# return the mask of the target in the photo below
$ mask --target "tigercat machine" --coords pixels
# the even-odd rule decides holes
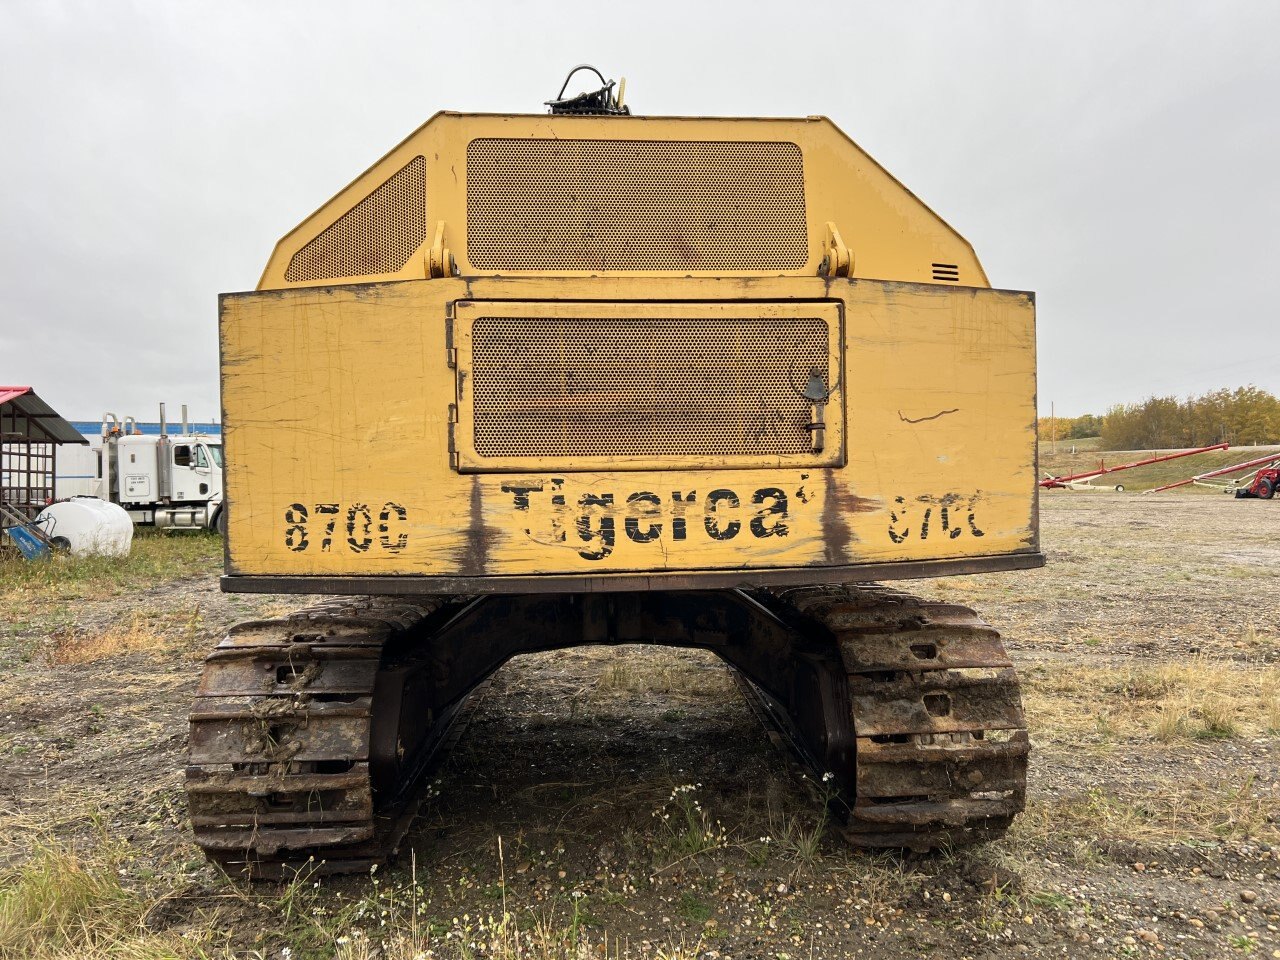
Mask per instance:
[[[607,86],[594,93],[553,101],[549,115],[437,114],[278,243],[256,291],[223,295],[220,309],[228,529],[224,591],[332,595],[330,600],[278,619],[237,624],[209,657],[192,710],[187,785],[196,840],[217,862],[261,876],[311,864],[327,871],[362,870],[393,852],[413,815],[415,786],[457,734],[472,691],[512,655],[584,644],[651,643],[711,649],[733,667],[765,716],[838,785],[844,833],[855,846],[930,849],[998,837],[1023,807],[1028,746],[1017,678],[997,633],[967,608],[917,599],[873,582],[1032,568],[1043,564],[1038,542],[1033,294],[992,289],[969,244],[826,119],[634,118]]]

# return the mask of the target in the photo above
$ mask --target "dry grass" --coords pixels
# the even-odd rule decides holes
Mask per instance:
[[[218,572],[222,557],[222,539],[216,535],[203,532],[167,534],[139,527],[135,532],[131,553],[127,558],[57,555],[43,561],[26,561],[14,551],[0,550],[0,623],[5,617],[19,622],[35,610],[64,606],[67,600],[114,595],[178,577]]]
[[[1238,782],[1220,781],[1214,783],[1174,782],[1137,788],[1132,787],[1094,788],[1082,793],[1037,795],[1032,798],[1025,813],[1015,821],[1011,834],[1015,844],[1029,840],[1037,845],[1072,838],[1090,843],[1115,841],[1161,845],[1201,841],[1207,842],[1265,836],[1273,843],[1280,838],[1280,832],[1270,819],[1276,799],[1255,783],[1251,775]]]
[[[893,853],[870,853],[860,856],[853,867],[842,866],[828,869],[838,891],[850,899],[869,916],[880,917],[892,916],[904,901],[914,897],[926,881],[921,875],[909,867],[907,861]]]
[[[450,924],[430,919],[435,914],[417,872],[416,858],[408,875],[380,877],[375,869],[366,895],[329,914],[310,911],[318,940],[333,948],[335,960],[421,960],[427,956],[465,960],[486,957],[496,960],[619,960],[625,953],[625,944],[593,925],[584,898],[558,899],[544,908],[518,907],[508,901],[504,873],[498,887],[499,911],[453,916]],[[689,953],[683,945],[660,947],[656,957],[695,960],[701,944]],[[324,895],[310,892],[304,884],[295,888],[303,910]]]
[[[1046,741],[1086,738],[1153,739],[1163,742],[1222,739],[1243,735],[1263,735],[1280,730],[1280,668],[1272,664],[1244,664],[1232,661],[1199,657],[1147,667],[1087,667],[1075,665],[1032,670],[1025,681],[1027,712],[1037,737]]]
[[[1280,668],[1272,665],[1202,657],[1138,667],[1081,666],[1076,663],[1030,670],[1024,682],[1028,716],[1035,740],[1049,751],[1091,749],[1151,754],[1167,753],[1172,763],[1199,763],[1194,744],[1240,737],[1268,737],[1280,729]],[[1087,846],[1097,841],[1169,843],[1280,836],[1268,817],[1276,799],[1247,776],[1212,774],[1206,782],[1195,776],[1171,777],[1157,783],[1127,783],[1119,767],[1117,779],[1084,791],[1034,793],[1025,814],[1014,823],[1013,836],[1037,844],[1070,837]],[[1118,752],[1106,763],[1115,765]]]
[[[89,663],[128,653],[141,651],[162,652],[170,645],[172,639],[159,629],[154,619],[135,613],[128,621],[112,625],[104,630],[93,632],[83,632],[71,630],[60,631],[52,634],[44,656],[51,665],[71,665]]]
[[[401,929],[389,935],[368,936],[358,931],[336,938],[335,960],[422,960],[428,956],[466,960],[479,956],[500,960],[614,960],[621,956],[620,944],[611,944],[606,936],[598,939],[552,918],[530,913],[522,923],[516,915],[508,913],[500,917],[491,916],[477,917],[443,935],[433,936],[424,930],[412,931]],[[672,959],[687,957],[693,960],[697,953],[670,952],[657,954]]]
[[[0,876],[0,958],[38,960],[73,957],[89,960],[126,957],[141,960],[198,956],[198,944],[181,936],[148,932],[145,923],[151,904],[143,895],[126,887],[121,878],[125,874],[119,849],[107,845],[86,855],[46,839],[38,844],[21,864]]]
[[[596,686],[598,692],[622,695],[651,693],[664,695],[677,694],[693,697],[717,697],[734,695],[734,683],[727,667],[717,663],[713,666],[692,665],[674,651],[619,647],[616,656],[601,674]]]

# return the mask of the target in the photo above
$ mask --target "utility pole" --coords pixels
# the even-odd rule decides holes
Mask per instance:
[[[1050,419],[1051,423],[1051,453],[1056,456],[1056,421],[1055,406],[1053,401],[1051,401],[1051,415]]]

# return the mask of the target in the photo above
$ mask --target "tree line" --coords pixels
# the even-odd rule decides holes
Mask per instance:
[[[1067,440],[1099,436],[1103,449],[1130,450],[1195,447],[1224,442],[1234,445],[1280,444],[1280,399],[1268,392],[1252,386],[1213,391],[1193,398],[1151,397],[1139,403],[1114,405],[1102,416],[1088,414],[1073,418],[1041,418],[1039,436],[1043,442],[1052,438]]]

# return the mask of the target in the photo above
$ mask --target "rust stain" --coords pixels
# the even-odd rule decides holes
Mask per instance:
[[[859,538],[851,529],[846,519],[847,514],[873,512],[879,510],[881,506],[879,501],[858,496],[840,483],[835,468],[822,469],[823,484],[827,493],[823,506],[822,519],[824,562],[829,565],[853,563],[854,559],[849,548],[852,543],[858,542]]]
[[[459,570],[463,575],[478,576],[485,575],[488,562],[488,552],[490,540],[496,533],[495,529],[486,525],[483,507],[483,492],[479,477],[472,477],[469,501],[469,521],[465,533],[465,545],[459,558]]]

